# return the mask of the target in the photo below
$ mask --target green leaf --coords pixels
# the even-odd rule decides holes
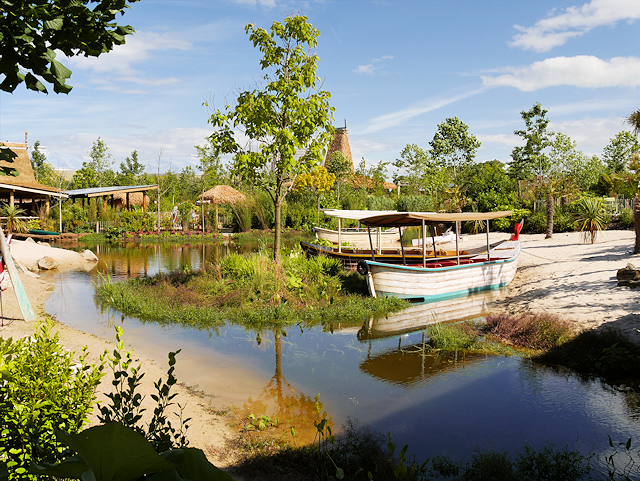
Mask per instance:
[[[56,433],[59,440],[78,453],[89,466],[95,475],[98,481],[123,481],[134,480],[145,474],[150,474],[175,467],[175,464],[158,455],[151,444],[145,440],[143,436],[118,423],[111,423],[103,425],[95,426],[75,435],[68,435],[60,432]]]
[[[30,474],[41,475],[46,475],[64,478],[81,479],[83,474],[90,469],[86,462],[79,456],[74,456],[57,464],[43,463],[34,465],[28,470]]]
[[[45,29],[56,30],[61,30],[64,24],[63,17],[58,17],[51,20],[45,20],[43,23]]]
[[[192,448],[183,448],[162,453],[162,456],[178,465],[176,469],[182,478],[192,481],[232,481],[232,477],[209,462],[204,454],[200,449]],[[156,480],[155,476],[151,479]]]

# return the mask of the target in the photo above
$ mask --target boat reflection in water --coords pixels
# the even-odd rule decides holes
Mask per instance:
[[[436,323],[467,320],[483,316],[488,310],[489,304],[501,296],[500,291],[489,291],[462,298],[457,298],[412,306],[400,312],[376,319],[372,318],[366,321],[358,333],[358,340],[363,341],[400,335],[417,331],[424,329],[428,326]]]
[[[368,342],[369,346],[367,357],[361,361],[359,367],[361,371],[380,381],[400,387],[411,388],[421,385],[434,376],[460,368],[465,368],[469,363],[487,358],[487,354],[479,353],[452,352],[446,353],[438,352],[431,354],[424,349],[427,339],[424,329],[436,323],[460,321],[478,318],[486,314],[490,303],[500,296],[500,292],[491,291],[464,298],[460,298],[412,306],[398,313],[377,319],[368,319],[358,332],[358,339],[362,342]],[[388,348],[376,353],[374,349],[375,340],[388,338],[398,336],[398,348]],[[412,343],[401,345],[407,334],[417,332],[423,329],[422,340],[417,343],[414,335]]]

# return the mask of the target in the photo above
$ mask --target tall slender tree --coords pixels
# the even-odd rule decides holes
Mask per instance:
[[[275,219],[274,260],[280,262],[281,230],[282,226],[281,215],[283,202],[298,174],[307,172],[320,163],[332,133],[333,108],[329,106],[330,92],[318,90],[317,64],[318,58],[312,51],[317,45],[319,31],[310,24],[305,16],[297,15],[285,18],[284,23],[273,22],[270,31],[248,24],[245,29],[251,41],[263,54],[260,64],[264,73],[262,88],[240,92],[234,107],[227,105],[223,111],[215,110],[208,121],[215,129],[210,139],[217,153],[234,153],[234,170],[246,180],[261,185],[269,194],[274,205]],[[250,142],[241,146],[236,137],[237,129],[241,130]]]

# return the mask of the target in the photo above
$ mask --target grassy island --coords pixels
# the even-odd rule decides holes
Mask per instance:
[[[276,264],[265,251],[247,255],[233,254],[199,271],[183,270],[115,283],[107,279],[96,289],[98,298],[109,307],[144,320],[165,323],[177,323],[203,328],[212,327],[227,322],[258,328],[300,323],[311,325],[322,324],[331,328],[336,325],[359,325],[365,319],[400,310],[409,305],[406,301],[388,298],[371,298],[366,295],[366,283],[359,274],[344,272],[339,261],[323,257],[306,259],[299,249],[292,251],[284,249],[281,264]]]

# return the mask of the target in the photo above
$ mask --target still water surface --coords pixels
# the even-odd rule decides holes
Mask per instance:
[[[438,358],[408,352],[423,341],[421,326],[435,318],[478,317],[493,295],[471,297],[451,306],[410,307],[408,312],[379,321],[363,320],[363,327],[323,332],[322,327],[303,331],[297,326],[282,332],[264,332],[259,335],[236,326],[226,326],[210,331],[145,323],[99,307],[94,299],[95,284],[103,274],[118,279],[189,267],[196,270],[205,260],[228,254],[233,248],[220,245],[192,246],[134,246],[96,248],[100,261],[95,271],[56,274],[52,279],[57,287],[44,309],[67,325],[113,341],[115,324],[124,326],[126,342],[141,354],[165,366],[167,352],[179,349],[177,373],[179,380],[211,394],[214,408],[233,405],[258,416],[264,414],[292,421],[303,436],[302,422],[313,428],[316,395],[337,428],[349,417],[382,433],[391,433],[397,446],[409,444],[409,450],[419,461],[441,453],[456,459],[469,459],[477,447],[513,452],[520,451],[525,443],[537,449],[548,443],[598,454],[597,464],[602,468],[602,455],[608,451],[608,434],[614,442],[640,439],[640,398],[631,388],[613,388],[597,380],[584,381],[568,373],[559,373],[516,357],[459,354]]]

